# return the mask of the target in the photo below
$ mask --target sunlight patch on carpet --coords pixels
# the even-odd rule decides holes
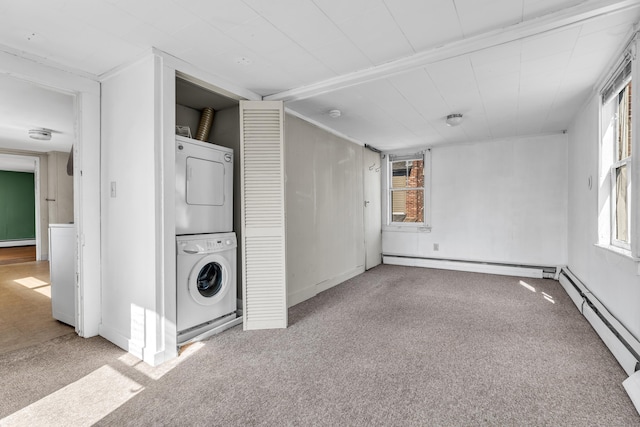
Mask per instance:
[[[14,413],[0,420],[0,426],[90,426],[115,410],[145,388],[110,366],[105,365],[82,378]]]
[[[525,282],[521,280],[519,282],[520,285],[533,292],[536,292],[536,289],[532,286]]]
[[[157,380],[183,362],[204,346],[204,342],[196,342],[184,347],[180,354],[180,356],[167,361],[155,367],[151,366],[134,356],[127,353],[117,359],[126,365],[135,369],[153,380]]]

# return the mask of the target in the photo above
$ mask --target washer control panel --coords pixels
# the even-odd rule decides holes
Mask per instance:
[[[235,233],[221,233],[217,234],[200,235],[182,236],[177,236],[177,250],[179,255],[187,255],[212,253],[229,250],[237,247],[237,242]]]

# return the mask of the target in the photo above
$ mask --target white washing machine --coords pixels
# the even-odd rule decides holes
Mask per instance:
[[[215,233],[229,232],[233,230],[233,150],[228,148],[184,137],[176,136],[176,219],[176,235]]]
[[[223,233],[181,236],[177,236],[177,311],[176,316],[177,320],[178,342],[184,342],[225,322],[236,318],[237,300],[236,277],[237,257],[236,252],[237,242],[235,233]]]

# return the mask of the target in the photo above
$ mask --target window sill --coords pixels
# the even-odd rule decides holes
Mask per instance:
[[[408,232],[412,233],[421,232],[431,232],[431,227],[423,225],[415,224],[408,224],[404,225],[395,224],[391,225],[382,225],[382,231],[393,232]]]
[[[633,256],[630,250],[628,250],[611,245],[596,243],[595,246],[602,249],[609,251],[627,259],[635,262],[640,264],[640,258]]]

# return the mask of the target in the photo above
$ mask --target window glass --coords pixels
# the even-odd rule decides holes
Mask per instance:
[[[615,200],[615,230],[614,234],[616,239],[622,242],[629,242],[629,231],[628,226],[629,222],[628,213],[628,196],[627,192],[628,186],[627,165],[624,165],[616,169],[615,174],[615,185],[616,189]]]
[[[631,117],[631,90],[632,86],[630,81],[620,92],[618,95],[618,111],[617,154],[617,162],[631,156]]]
[[[391,164],[390,190],[391,222],[414,223],[424,223],[424,160],[413,159],[411,160],[392,161]]]
[[[405,190],[401,191],[392,191],[392,204],[393,208],[392,217],[392,222],[409,222],[420,223],[424,222],[424,192],[421,190]]]

